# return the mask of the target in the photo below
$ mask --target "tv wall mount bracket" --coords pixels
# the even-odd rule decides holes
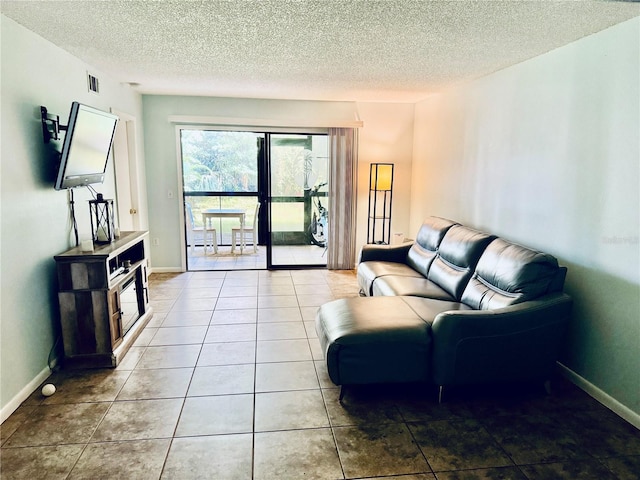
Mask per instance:
[[[41,113],[41,119],[44,143],[46,144],[50,142],[50,140],[58,140],[60,139],[59,135],[60,131],[66,131],[68,126],[60,124],[60,120],[58,115],[49,114],[46,107],[42,106],[40,107]]]

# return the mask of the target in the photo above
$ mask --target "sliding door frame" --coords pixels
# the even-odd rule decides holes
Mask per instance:
[[[326,268],[326,264],[322,265],[273,265],[273,258],[271,232],[272,219],[271,202],[271,134],[322,135],[328,135],[328,128],[293,128],[275,127],[271,128],[234,125],[196,124],[175,124],[176,140],[176,154],[178,178],[178,189],[177,196],[181,199],[179,220],[181,232],[181,267],[183,271],[187,271],[187,251],[186,240],[187,236],[184,204],[185,200],[181,135],[181,130],[201,130],[216,131],[249,132],[265,136],[257,163],[257,171],[258,181],[257,192],[194,192],[187,195],[196,197],[201,196],[223,196],[257,196],[260,204],[258,226],[259,244],[266,247],[266,270],[291,269]]]

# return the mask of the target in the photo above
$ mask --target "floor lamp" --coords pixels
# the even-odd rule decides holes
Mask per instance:
[[[394,164],[386,163],[374,163],[370,165],[369,199],[368,214],[368,225],[367,244],[390,244],[390,239],[391,213]]]

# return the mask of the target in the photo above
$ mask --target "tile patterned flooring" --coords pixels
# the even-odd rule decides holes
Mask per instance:
[[[187,266],[189,271],[236,270],[259,269],[266,269],[267,263],[266,253],[267,247],[258,245],[257,251],[253,252],[253,248],[250,244],[241,255],[237,248],[235,253],[231,253],[231,246],[223,245],[218,248],[218,253],[214,254],[209,248],[206,253],[201,245],[192,250],[187,247]],[[286,246],[272,246],[272,264],[276,266],[326,266],[327,260],[327,253],[324,248],[313,245],[290,245]]]
[[[118,368],[86,371],[58,371],[49,379],[59,390],[46,399],[37,391],[2,424],[0,457],[1,479],[320,479],[393,478],[397,480],[522,479],[638,479],[640,470],[640,432],[560,377],[555,382],[551,396],[532,386],[460,389],[448,392],[444,404],[438,405],[433,387],[409,385],[349,388],[343,406],[338,401],[339,390],[328,380],[313,322],[317,305],[334,298],[358,295],[354,273],[321,270],[273,271],[196,272],[152,275],[150,292],[156,314]]]

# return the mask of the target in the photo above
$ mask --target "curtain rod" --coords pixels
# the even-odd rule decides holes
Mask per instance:
[[[171,115],[167,118],[169,123],[178,124],[222,125],[253,127],[276,127],[309,128],[362,128],[364,123],[360,120],[347,121],[345,120],[331,121],[311,119],[295,119],[295,120],[240,117],[195,116],[181,115]]]

